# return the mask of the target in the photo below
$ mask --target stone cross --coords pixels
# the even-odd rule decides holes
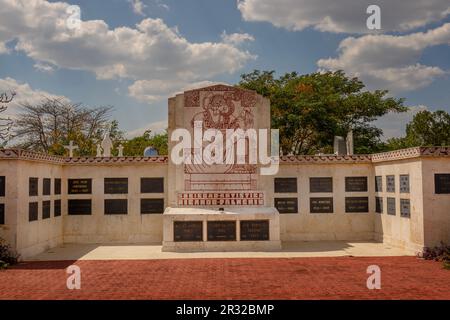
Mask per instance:
[[[109,132],[107,132],[104,136],[104,138],[102,142],[101,143],[101,147],[103,150],[103,157],[111,157],[111,152],[113,145],[112,141],[109,135]]]
[[[102,149],[100,144],[97,144],[97,150],[96,157],[102,157]]]
[[[121,157],[125,156],[123,154],[124,147],[121,143],[118,147],[118,157]]]
[[[64,146],[65,149],[69,150],[69,157],[72,158],[73,158],[73,152],[74,150],[79,149],[79,147],[73,144],[73,140],[70,141],[68,146]]]

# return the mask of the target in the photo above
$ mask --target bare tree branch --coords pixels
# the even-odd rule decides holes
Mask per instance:
[[[18,147],[54,154],[64,154],[65,150],[63,146],[73,139],[80,148],[79,155],[91,155],[95,150],[95,146],[101,139],[103,130],[108,122],[111,107],[88,108],[80,104],[71,103],[63,99],[54,99],[46,98],[37,105],[33,105],[26,103],[21,105],[21,112],[14,123],[14,138],[19,141]]]
[[[12,120],[9,118],[0,117],[0,146],[2,146],[6,144],[10,137],[10,132],[12,125]],[[4,112],[8,109],[8,104],[13,100],[16,94],[15,92],[10,92],[10,94],[5,93],[1,93],[0,96],[0,113]]]

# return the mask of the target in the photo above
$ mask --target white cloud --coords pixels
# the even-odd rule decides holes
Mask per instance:
[[[162,0],[155,0],[156,2],[156,4],[157,6],[166,10],[169,11],[170,9],[169,5],[165,4]]]
[[[141,128],[126,132],[126,138],[130,139],[139,136],[143,135],[147,130],[151,130],[152,134],[156,134],[164,132],[168,127],[168,121],[166,120],[161,120],[163,121],[152,122]]]
[[[450,4],[448,0],[413,0],[403,1],[381,0],[304,0],[238,0],[238,8],[246,21],[262,21],[269,22],[276,26],[296,31],[311,27],[318,30],[332,32],[366,33],[371,31],[367,29],[366,21],[369,16],[366,12],[367,7],[372,4],[378,4],[381,9],[381,15],[382,31],[404,31],[423,26],[431,22],[439,21],[450,14]]]
[[[203,81],[191,83],[188,84],[184,82],[179,81],[173,82],[169,82],[157,80],[139,80],[129,87],[129,95],[139,101],[144,102],[150,103],[162,100],[177,93],[198,88],[203,87],[219,84],[218,82],[207,81]]]
[[[12,40],[17,40],[16,50],[21,51],[38,62],[52,65],[61,68],[92,71],[100,79],[128,78],[137,81],[141,80],[165,82],[170,83],[174,82],[183,83],[196,82],[226,73],[232,74],[243,67],[248,61],[257,58],[249,52],[241,49],[231,43],[221,42],[210,42],[196,43],[190,42],[180,34],[176,28],[169,27],[160,19],[143,19],[135,28],[123,27],[112,29],[102,20],[81,21],[80,28],[70,29],[66,28],[66,21],[69,16],[66,12],[69,4],[62,2],[49,3],[43,0],[32,0],[24,2],[17,0],[1,0],[0,13],[0,45]]]
[[[248,41],[254,41],[255,39],[253,36],[247,33],[239,33],[227,34],[224,30],[221,36],[221,37],[224,43],[226,43],[234,45],[239,45]]]
[[[4,43],[0,42],[0,54],[6,54],[10,52],[10,51],[6,45],[6,43]]]
[[[389,113],[378,119],[373,123],[375,126],[381,128],[383,131],[383,135],[386,140],[390,138],[396,137],[400,137],[405,136],[406,125],[412,120],[415,115],[421,111],[428,110],[427,106],[421,105],[417,106],[412,106],[407,112],[403,113]]]
[[[139,15],[144,16],[145,16],[144,10],[147,6],[141,1],[143,0],[128,0],[128,2],[130,2],[132,6],[133,12]]]
[[[426,32],[421,32],[398,36],[390,35],[366,35],[358,38],[350,37],[345,39],[340,43],[338,51],[339,55],[337,58],[320,59],[317,63],[319,68],[331,70],[341,69],[352,75],[357,76],[372,88],[385,88],[397,92],[413,90],[427,86],[439,77],[444,75],[448,72],[436,66],[427,66],[419,63],[420,57],[426,48],[438,45],[450,45],[450,22]]]
[[[171,89],[173,84],[169,82],[160,80],[138,80],[133,83],[128,89],[128,94],[132,97],[141,102],[153,103],[153,102],[161,100],[165,97],[164,93],[165,94],[169,93]]]
[[[185,91],[193,90],[210,86],[219,85],[223,85],[232,86],[232,84],[227,83],[223,82],[207,81],[202,81],[198,82],[185,84],[184,86],[177,87],[179,88],[173,92],[172,95],[179,93],[183,93]]]
[[[22,83],[12,78],[8,77],[0,80],[0,92],[6,92],[8,93],[13,92],[17,93],[13,100],[8,106],[6,113],[8,115],[13,115],[17,112],[20,105],[24,103],[37,104],[43,100],[47,98],[54,99],[60,99],[70,101],[67,97],[58,95],[52,94],[43,90],[34,89],[27,83]]]
[[[39,62],[36,62],[33,67],[38,71],[45,73],[53,73],[55,69],[54,68],[54,67],[48,64],[43,63]]]
[[[159,3],[158,6],[168,11],[170,10],[170,8],[167,4],[161,3]]]

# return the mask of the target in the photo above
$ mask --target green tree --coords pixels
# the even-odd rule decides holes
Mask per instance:
[[[125,145],[126,142],[125,135],[124,131],[120,130],[119,126],[119,122],[116,120],[112,120],[109,124],[109,133],[110,137],[113,142],[113,146],[112,155],[117,157],[118,153],[118,148],[120,144]],[[101,144],[101,141],[97,142]],[[100,134],[102,133],[101,131]]]
[[[406,136],[399,138],[392,138],[387,141],[387,148],[390,150],[421,146],[450,146],[450,114],[445,111],[441,110],[433,112],[424,110],[416,114],[413,119],[406,127]]]
[[[157,134],[151,134],[151,130],[148,130],[142,135],[129,140],[124,143],[124,155],[129,156],[142,156],[144,152],[145,148],[151,146],[157,150],[159,155],[168,155],[168,135],[167,131]]]
[[[389,112],[403,112],[408,109],[403,104],[403,99],[398,99],[387,97],[388,90],[366,91],[363,83],[356,78],[349,78],[341,71],[300,75],[295,72],[285,74],[279,78],[275,78],[274,71],[262,71],[256,70],[251,73],[242,75],[238,87],[254,90],[271,100],[271,111],[272,127],[280,129],[280,144],[283,154],[291,153],[298,154],[333,153],[333,140],[335,135],[344,136],[352,129],[354,133],[355,153],[370,153],[379,151],[384,147],[381,141],[382,131],[370,123]]]

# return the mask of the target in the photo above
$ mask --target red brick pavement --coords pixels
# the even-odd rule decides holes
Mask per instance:
[[[450,299],[450,270],[444,270],[439,262],[421,260],[414,257],[378,257],[374,258],[334,257],[333,258],[227,259],[140,260],[101,261],[27,262],[0,272],[0,299]],[[66,285],[67,275],[64,268],[76,263],[81,269],[81,290],[67,290]],[[381,290],[367,290],[366,285],[367,276],[366,268],[373,264],[380,265],[382,286]]]

